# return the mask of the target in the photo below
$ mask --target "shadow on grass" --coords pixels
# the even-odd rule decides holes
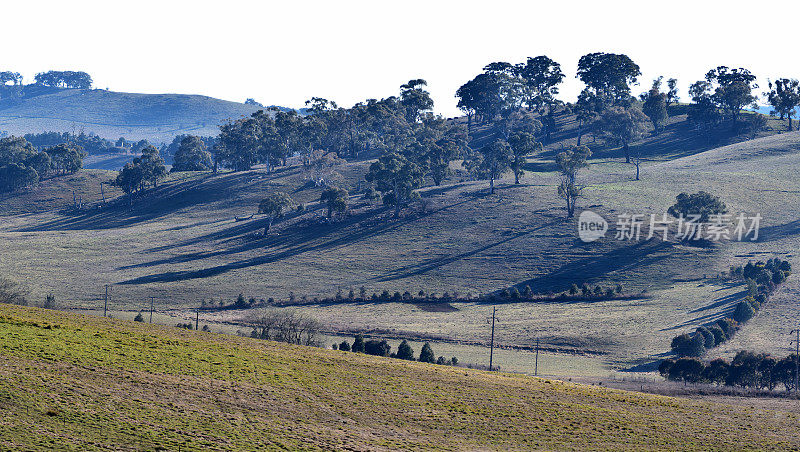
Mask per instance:
[[[672,243],[652,240],[633,243],[616,248],[608,249],[606,247],[596,250],[596,254],[576,261],[572,261],[547,274],[527,280],[516,285],[517,289],[521,290],[526,286],[530,286],[538,292],[547,291],[558,292],[566,290],[574,283],[579,285],[584,282],[599,279],[613,272],[638,269],[656,264],[667,258],[668,251],[673,247]]]
[[[127,206],[127,197],[118,198],[115,203],[110,203],[104,208],[70,216],[65,215],[55,220],[20,229],[19,232],[32,232],[70,230],[96,230],[126,227],[154,220],[168,215],[187,207],[219,201],[235,196],[232,186],[244,183],[256,177],[251,172],[226,174],[217,176],[210,174],[191,180],[164,184],[156,188],[150,189],[131,206]]]
[[[267,254],[211,267],[205,269],[165,272],[135,278],[119,283],[130,285],[179,281],[204,278],[218,275],[234,270],[278,262],[309,252],[329,251],[386,234],[425,218],[430,215],[458,206],[471,201],[467,199],[436,209],[424,214],[382,221],[367,221],[386,213],[387,209],[370,210],[348,217],[344,220],[334,224],[286,229],[281,234],[258,240],[249,240],[232,247],[217,251],[192,253],[125,267],[120,269],[147,267],[183,263],[236,254],[257,249],[273,249]],[[232,237],[263,228],[263,220],[256,220],[224,230],[205,237]],[[362,222],[370,224],[365,227]]]

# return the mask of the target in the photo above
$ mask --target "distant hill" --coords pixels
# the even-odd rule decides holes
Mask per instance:
[[[29,85],[24,88],[24,95],[13,101],[0,99],[0,132],[17,135],[47,131],[69,132],[82,130],[110,139],[122,137],[131,140],[146,139],[155,144],[168,143],[178,134],[217,135],[219,123],[249,115],[261,107],[198,95],[172,94],[142,94],[117,92],[102,90],[59,89]]]

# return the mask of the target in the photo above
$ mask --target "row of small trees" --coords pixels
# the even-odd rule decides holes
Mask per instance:
[[[351,345],[348,341],[343,341],[339,344],[333,344],[332,349],[350,352],[362,353],[411,361],[416,361],[434,364],[447,365],[458,365],[459,360],[455,357],[447,359],[441,356],[437,358],[428,342],[424,343],[419,355],[419,359],[415,358],[415,353],[408,341],[402,340],[398,347],[396,352],[392,352],[391,345],[385,340],[364,340],[363,335],[356,335]]]
[[[753,389],[766,389],[771,391],[782,385],[786,391],[797,390],[795,386],[797,367],[797,355],[792,355],[779,359],[766,354],[758,354],[748,351],[739,351],[731,362],[720,358],[707,363],[695,358],[681,358],[677,360],[668,359],[661,362],[658,369],[661,375],[669,380],[695,384],[700,383],[707,383]]]
[[[49,176],[53,175],[74,173],[82,167],[83,159],[86,155],[82,147],[73,143],[61,144],[45,148],[39,152],[24,138],[12,136],[0,139],[0,192],[10,191],[32,185]]]
[[[787,261],[776,258],[763,262],[748,262],[745,266],[731,267],[731,276],[741,278],[746,282],[747,294],[735,307],[730,318],[724,318],[697,328],[695,332],[691,334],[685,333],[675,337],[670,344],[673,352],[682,357],[693,357],[702,356],[708,349],[718,346],[734,335],[741,325],[753,318],[764,304],[768,302],[770,296],[780,284],[782,284],[791,273],[791,264]]]

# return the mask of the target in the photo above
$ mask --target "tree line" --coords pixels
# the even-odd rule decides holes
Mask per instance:
[[[86,89],[90,89],[93,82],[91,77],[88,73],[81,71],[52,71],[37,73],[34,78],[36,84],[44,86],[63,88]]]
[[[798,355],[790,355],[780,359],[764,353],[759,354],[749,351],[739,351],[730,362],[721,358],[716,359],[706,363],[696,358],[685,357],[675,360],[670,359],[664,360],[659,364],[658,371],[664,378],[674,381],[682,381],[686,384],[707,383],[719,385],[733,386],[750,389],[764,389],[772,391],[781,385],[787,391],[798,390],[795,386]]]
[[[686,333],[674,337],[671,343],[671,349],[679,357],[698,357],[703,355],[707,350],[717,346],[728,340],[737,332],[741,325],[753,318],[764,304],[768,302],[770,296],[791,274],[791,264],[787,261],[775,258],[764,262],[748,262],[745,266],[731,267],[729,275],[744,281],[746,285],[746,296],[736,304],[729,316],[698,327],[692,334]]]
[[[390,344],[385,340],[365,340],[361,334],[355,336],[352,344],[346,340],[331,346],[335,350],[339,350],[348,352],[363,353],[375,356],[387,357],[410,361],[416,361],[433,364],[457,366],[459,362],[456,357],[447,359],[442,356],[436,357],[436,356],[429,342],[425,342],[422,347],[418,358],[415,357],[415,352],[407,340],[402,340],[398,347],[396,352],[393,352]]]
[[[0,192],[6,192],[34,185],[40,180],[50,176],[75,173],[82,168],[83,160],[86,154],[81,146],[74,143],[67,143],[51,146],[38,151],[24,138],[12,136],[0,139]]]

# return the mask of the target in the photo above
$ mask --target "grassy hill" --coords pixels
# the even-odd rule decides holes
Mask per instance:
[[[180,317],[203,301],[233,300],[238,293],[257,298],[287,300],[292,291],[297,298],[333,295],[338,290],[397,291],[478,294],[529,284],[535,292],[561,291],[573,284],[623,285],[627,294],[647,293],[631,300],[577,302],[508,303],[500,307],[499,344],[530,348],[538,336],[544,346],[554,350],[596,354],[616,368],[628,369],[659,360],[666,354],[672,337],[718,317],[729,315],[744,288],[712,277],[749,259],[787,258],[797,267],[796,249],[800,246],[796,208],[800,186],[795,173],[800,160],[800,132],[763,137],[677,158],[647,160],[642,170],[642,181],[633,181],[634,169],[616,156],[599,155],[579,178],[587,187],[581,205],[604,215],[613,225],[606,239],[587,245],[576,239],[576,222],[565,220],[562,202],[556,195],[557,176],[550,160],[552,147],[531,158],[521,186],[506,178],[494,196],[488,195],[486,181],[473,181],[458,173],[441,186],[421,189],[425,210],[419,204],[396,220],[380,206],[370,206],[354,195],[351,216],[331,224],[321,221],[324,210],[316,203],[320,190],[308,184],[308,176],[297,165],[268,175],[262,170],[218,174],[175,174],[129,209],[124,202],[74,214],[63,209],[71,203],[73,187],[86,203],[99,200],[99,183],[114,174],[96,170],[48,180],[32,191],[6,195],[0,201],[0,237],[10,258],[1,260],[0,275],[13,277],[31,289],[31,300],[38,302],[51,292],[62,307],[88,309],[102,307],[103,285],[112,284],[112,309],[138,311],[155,295],[157,310]],[[671,241],[623,242],[614,239],[614,224],[617,213],[663,214],[680,192],[706,190],[722,197],[731,212],[763,215],[761,238],[757,243],[726,243],[709,247],[694,247]],[[348,303],[291,308],[317,318],[329,331],[487,343],[485,318],[491,307],[472,301],[458,304],[451,312],[430,312],[408,303]],[[308,207],[302,215],[292,214],[279,221],[267,237],[261,235],[265,220],[254,213],[260,198],[280,189]],[[779,327],[771,322],[759,331],[765,351],[786,354],[782,333],[792,320],[781,310]],[[337,168],[353,190],[370,162],[351,162]],[[252,313],[229,311],[208,316],[208,321],[235,322]],[[795,280],[780,291],[796,291]]]
[[[29,95],[12,104],[8,102],[0,102],[0,130],[15,135],[47,131],[92,132],[104,138],[113,139],[121,137],[131,140],[147,139],[153,143],[169,143],[177,134],[188,134],[211,136],[217,134],[219,125],[229,119],[235,119],[256,111],[259,107],[197,95],[169,94],[144,94],[116,92],[96,89],[90,90],[43,88],[34,87]]]
[[[653,396],[514,375],[498,374],[262,341],[36,309],[1,305],[0,310],[0,398],[0,448],[19,450],[201,450],[346,449],[369,450],[405,449],[692,450],[744,449],[785,450],[800,447],[795,431],[799,420],[796,413]]]

